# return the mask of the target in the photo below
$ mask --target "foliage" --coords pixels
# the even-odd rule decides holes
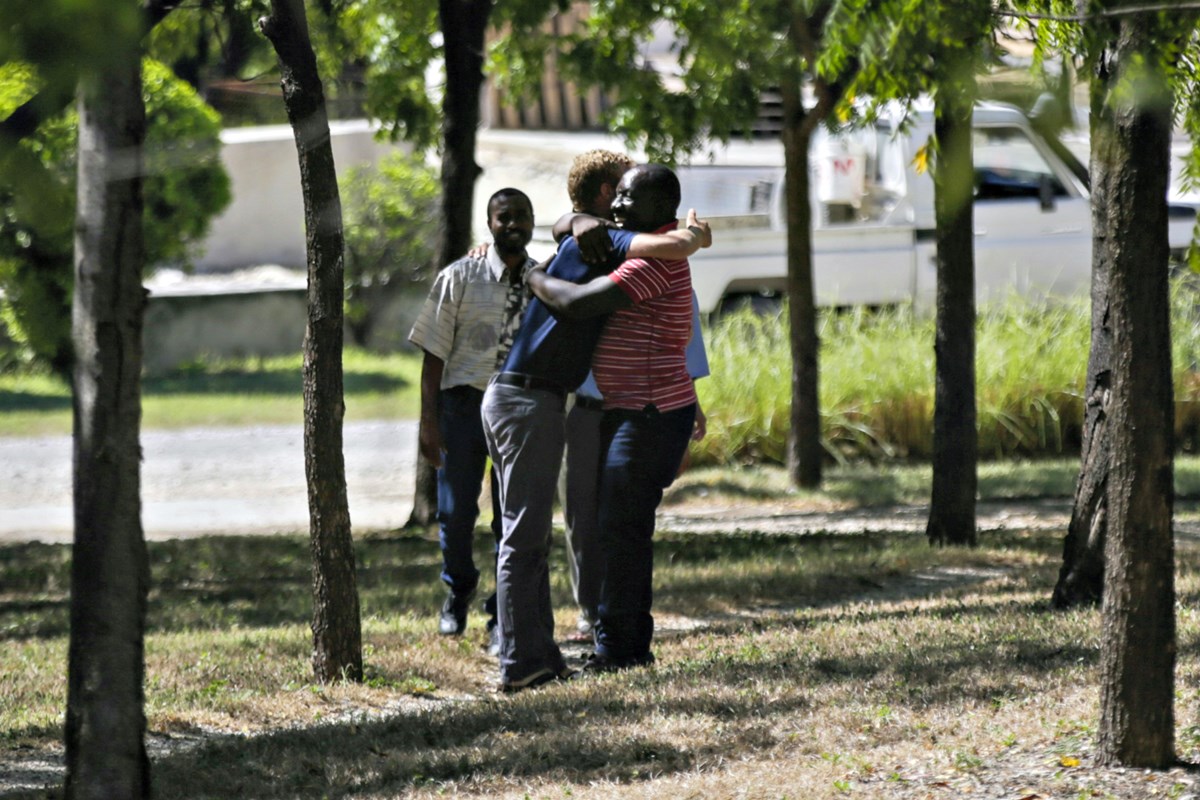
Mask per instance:
[[[1066,55],[1074,60],[1080,72],[1092,73],[1102,64],[1122,13],[1119,7],[1080,0],[1007,0],[1019,25],[1033,36],[1035,44],[1035,64]],[[1151,67],[1166,78],[1173,92],[1175,122],[1186,131],[1193,142],[1200,142],[1200,93],[1197,89],[1200,73],[1200,8],[1171,8],[1154,6],[1137,12],[1152,30],[1157,43],[1154,54],[1157,63],[1142,65],[1141,70]],[[1194,147],[1185,162],[1184,187],[1190,189],[1200,186],[1200,150]],[[1144,88],[1135,82],[1120,89],[1136,96]]]
[[[69,322],[72,263],[76,146],[76,113],[72,111],[44,123],[35,135],[21,141],[18,157],[40,168],[22,169],[21,174],[37,185],[0,186],[0,289],[4,294],[0,316],[9,335],[24,348],[27,357],[44,361],[61,370],[70,362]],[[217,158],[220,122],[215,112],[189,87],[158,62],[146,60],[143,77],[148,124],[143,168],[146,172],[144,224],[148,265],[166,261],[185,264],[207,231],[211,219],[230,202],[229,179]],[[26,92],[34,86],[31,73],[25,72]],[[8,96],[19,96],[11,82]]]
[[[806,63],[788,37],[794,16],[822,15],[831,2],[786,3],[780,2],[686,0],[649,4],[631,0],[606,0],[592,4],[581,31],[565,36],[520,29],[499,40],[491,52],[491,71],[512,93],[528,93],[537,90],[546,53],[556,49],[563,74],[584,85],[598,85],[613,92],[608,127],[624,134],[631,144],[642,144],[651,159],[671,163],[710,144],[750,134],[764,95],[777,91],[787,74],[793,74]],[[644,54],[661,30],[660,23],[675,34],[674,53],[681,71],[667,79],[649,64]]]
[[[840,461],[863,459],[886,461],[929,458],[932,437],[934,320],[903,307],[878,311],[825,312],[821,320],[822,434],[827,455]],[[1077,452],[1081,438],[1082,398],[1089,339],[1089,311],[1083,299],[1046,306],[1015,299],[981,309],[976,330],[979,452],[985,457],[1040,456]],[[706,334],[713,375],[696,384],[709,421],[709,437],[692,448],[696,463],[783,463],[790,381],[786,319],[758,317],[746,312],[720,319]],[[1200,450],[1200,308],[1194,288],[1177,282],[1172,299],[1172,337],[1178,447],[1187,452]]]
[[[369,166],[351,170],[341,182],[347,256],[345,269],[347,320],[352,325],[363,323],[372,311],[370,293],[384,288],[396,281],[406,282],[428,280],[435,255],[436,243],[432,234],[438,226],[440,184],[437,172],[419,155],[392,153],[375,168]]]
[[[75,86],[81,63],[100,72],[118,56],[112,42],[125,40],[142,25],[139,3],[110,4],[86,2],[77,0],[5,0],[0,6],[0,30],[5,32],[0,38],[0,65],[29,64],[40,77],[41,85],[69,91]],[[3,109],[0,119],[6,118],[12,109]]]

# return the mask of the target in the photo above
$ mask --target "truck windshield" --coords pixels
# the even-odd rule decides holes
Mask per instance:
[[[974,130],[974,164],[975,196],[977,200],[999,200],[1029,198],[1038,198],[1047,184],[1055,196],[1064,196],[1068,193],[1059,176],[1027,132],[1015,126],[981,126]]]

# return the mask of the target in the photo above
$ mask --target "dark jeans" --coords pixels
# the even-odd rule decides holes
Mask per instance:
[[[616,660],[637,659],[649,653],[653,633],[652,602],[653,544],[655,513],[665,488],[674,481],[693,429],[696,409],[695,404],[669,412],[605,410],[602,428],[606,449],[600,488],[599,527],[605,562],[596,629],[597,654]]]
[[[483,392],[470,386],[458,386],[440,391],[438,417],[443,449],[443,466],[437,470],[439,536],[443,561],[442,580],[456,596],[465,597],[476,589],[480,574],[474,563],[473,552],[474,529],[479,513],[478,500],[488,457],[488,450],[483,430],[480,411]],[[492,531],[498,544],[500,531],[499,495],[494,471],[492,471]],[[485,602],[485,610],[494,621],[496,612],[494,592]]]

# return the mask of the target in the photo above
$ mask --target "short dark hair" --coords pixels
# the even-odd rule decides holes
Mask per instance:
[[[656,197],[658,206],[665,213],[675,216],[681,201],[681,186],[677,175],[669,168],[661,164],[649,163],[639,167],[645,181]]]
[[[490,219],[493,205],[496,201],[503,199],[508,199],[516,197],[523,198],[532,210],[532,203],[529,197],[522,191],[518,189],[510,187],[506,187],[499,190],[492,194],[487,203],[487,212]]]

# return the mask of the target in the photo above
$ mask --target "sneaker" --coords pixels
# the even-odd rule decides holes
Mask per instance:
[[[653,653],[648,651],[642,655],[619,658],[615,658],[598,653],[593,653],[588,656],[580,671],[585,674],[604,674],[637,667],[650,666],[656,662]]]
[[[576,630],[567,635],[566,641],[573,643],[592,643],[594,640],[594,624],[587,615],[581,613],[579,616]]]
[[[536,688],[557,679],[558,675],[555,671],[549,668],[542,668],[521,679],[514,681],[501,681],[498,687],[498,691],[503,694],[511,694],[530,689]]]
[[[489,637],[486,649],[488,656],[497,657],[500,655],[501,644],[500,639],[499,629],[497,624],[491,624],[487,633]]]
[[[452,593],[448,595],[441,608],[439,615],[439,634],[449,636],[460,635],[465,631],[468,608],[474,592],[464,596],[459,596]]]
[[[512,694],[528,689],[534,689],[555,681],[562,682],[571,681],[579,676],[580,672],[564,664],[557,672],[549,668],[540,669],[523,679],[513,682],[501,682],[497,687],[498,692],[504,694]]]

